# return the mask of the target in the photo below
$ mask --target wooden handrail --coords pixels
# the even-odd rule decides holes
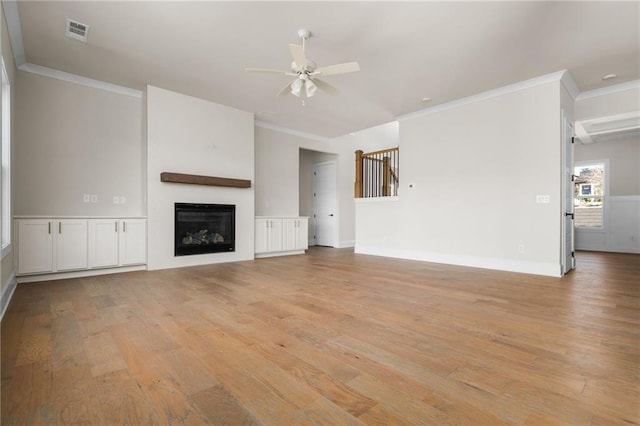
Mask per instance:
[[[397,151],[399,151],[399,147],[394,147],[396,148],[391,148],[382,150],[365,153],[361,154],[364,156],[369,156],[378,154],[382,154]]]
[[[379,162],[383,162],[383,160],[381,159],[375,158],[371,158],[364,155],[363,154],[362,160],[374,161]]]

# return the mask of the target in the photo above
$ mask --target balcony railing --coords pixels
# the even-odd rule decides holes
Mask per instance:
[[[366,153],[361,150],[355,151],[355,174],[354,197],[359,198],[397,196],[399,183],[399,147]]]

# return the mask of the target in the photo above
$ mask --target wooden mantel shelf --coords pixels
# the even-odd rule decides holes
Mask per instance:
[[[233,187],[240,188],[251,188],[251,180],[225,178],[217,177],[186,174],[167,172],[162,172],[160,178],[161,182],[166,182],[188,184],[193,184],[215,186]]]

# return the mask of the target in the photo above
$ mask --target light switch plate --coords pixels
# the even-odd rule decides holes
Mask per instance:
[[[537,195],[536,198],[536,203],[542,204],[546,204],[550,203],[550,195]]]

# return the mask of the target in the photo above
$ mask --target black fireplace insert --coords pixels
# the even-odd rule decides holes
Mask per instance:
[[[235,251],[235,205],[207,204],[175,203],[175,256],[180,256]]]

